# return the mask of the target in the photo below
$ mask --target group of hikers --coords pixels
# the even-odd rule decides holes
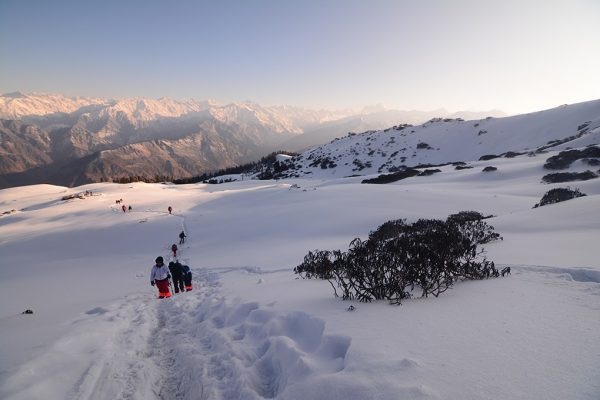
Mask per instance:
[[[123,204],[121,206],[122,211],[125,213],[128,211],[130,212],[132,211],[132,207],[131,205],[127,206],[124,204],[121,203],[123,203],[123,199],[118,199],[114,202],[117,204]],[[172,214],[172,210],[173,210],[172,206],[168,206],[167,210],[169,214]],[[92,194],[91,190],[89,193],[90,197]],[[88,196],[88,193],[87,190],[85,195]],[[180,239],[180,244],[183,243]],[[181,236],[180,234],[180,238],[181,240]]]
[[[192,291],[192,273],[189,266],[181,264],[177,258],[177,254],[178,248],[176,243],[171,246],[174,261],[169,262],[167,267],[162,256],[158,256],[155,260],[155,265],[152,267],[150,280],[151,286],[156,286],[158,290],[158,298],[160,299],[172,297],[171,291],[171,287],[175,294]],[[123,204],[123,199],[118,199],[114,202],[118,205],[120,204],[123,212],[132,211],[132,206]],[[183,244],[187,236],[183,230],[179,233],[179,245]],[[172,206],[168,206],[167,210],[170,215],[173,210]]]
[[[164,260],[162,256],[155,258],[155,264],[152,268],[151,275],[151,285],[157,287],[158,291],[158,295],[159,299],[171,297],[170,284],[171,280],[174,293],[192,291],[192,273],[189,266],[181,264],[177,258],[177,254],[178,248],[176,243],[171,246],[174,261],[169,262],[168,267],[164,264]],[[183,230],[179,235],[179,244],[183,244],[187,236]]]
[[[127,206],[124,204],[121,203],[123,203],[123,199],[118,199],[114,202],[117,204],[123,204],[121,206],[122,211],[125,213],[128,211],[130,212],[132,211],[132,207],[131,205]]]
[[[192,290],[192,273],[188,265],[182,265],[179,261],[169,262],[168,268],[164,263],[163,256],[158,256],[155,261],[155,265],[152,267],[151,276],[151,285],[157,287],[159,299],[171,297],[170,282],[172,280],[173,289],[176,294],[180,292],[187,292]]]

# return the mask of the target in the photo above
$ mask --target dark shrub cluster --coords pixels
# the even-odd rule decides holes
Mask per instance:
[[[426,169],[420,173],[419,174],[418,176],[428,176],[438,173],[442,171],[439,169]]]
[[[416,148],[419,149],[432,149],[432,147],[428,144],[424,142],[421,142],[417,144]]]
[[[514,158],[518,156],[520,156],[526,154],[526,152],[517,152],[509,151],[507,152],[502,154],[503,157],[508,158]]]
[[[276,156],[279,154],[286,154],[292,156],[297,156],[297,153],[286,151],[277,151],[263,157],[258,161],[227,168],[212,172],[207,172],[201,175],[192,177],[172,180],[173,183],[178,184],[186,184],[202,182],[209,183],[219,183],[220,181],[212,178],[215,178],[224,175],[247,173],[258,173],[258,179],[271,179],[289,168],[294,168],[294,165],[290,163],[281,163],[276,160]]]
[[[476,211],[461,211],[461,212],[448,216],[447,221],[448,223],[452,223],[458,226],[460,231],[463,236],[468,237],[470,241],[479,244],[485,244],[497,240],[504,240],[498,233],[494,232],[494,229],[483,220],[493,217],[492,215],[486,216]]]
[[[408,225],[404,220],[388,221],[370,234],[368,240],[354,239],[351,243],[347,252],[317,250],[306,255],[302,263],[295,268],[294,272],[305,278],[315,278],[326,279],[332,285],[335,296],[362,301],[387,300],[394,304],[400,304],[403,299],[414,297],[413,293],[420,293],[421,298],[431,295],[436,297],[453,286],[456,281],[467,279],[481,279],[500,276],[493,262],[487,261],[478,245],[500,238],[493,228],[482,220],[483,216],[475,212],[463,212],[451,216],[446,220],[422,219]]]
[[[137,182],[153,183],[168,182],[173,182],[173,176],[159,175],[158,174],[154,176],[130,176],[113,178],[113,183],[127,184]]]
[[[356,166],[357,167],[353,168],[353,171],[361,171],[366,168],[371,168],[372,164],[371,161],[368,161],[364,163],[359,159],[354,159],[352,163],[352,164]]]
[[[491,166],[487,166],[481,170],[483,171],[481,172],[492,172],[497,170],[497,167]]]
[[[473,167],[474,166],[466,165],[456,165],[455,168],[457,170],[472,169]]]
[[[367,179],[364,180],[360,183],[367,184],[383,184],[390,183],[411,177],[419,175],[420,171],[413,169],[409,168],[404,170],[396,172],[389,174],[382,174],[375,178]]]
[[[318,157],[313,160],[309,165],[311,167],[315,167],[320,166],[321,169],[333,168],[338,165],[336,164],[332,160],[325,156],[326,157]]]
[[[224,179],[218,179],[212,178],[207,181],[205,181],[205,183],[212,184],[221,184],[225,183],[234,182],[234,179],[230,178]]]
[[[542,177],[542,181],[546,183],[559,183],[577,181],[582,181],[592,179],[598,177],[593,171],[587,170],[588,171],[577,173],[579,172],[570,172],[556,173],[548,174]]]
[[[500,157],[499,155],[489,154],[487,155],[482,155],[479,159],[479,161],[485,161],[493,159]]]
[[[555,188],[545,193],[540,202],[536,204],[533,208],[541,207],[542,206],[556,203],[580,197],[586,196],[587,195],[579,191],[579,189],[561,188]]]
[[[589,158],[600,158],[600,147],[592,146],[593,147],[588,147],[581,150],[569,150],[563,151],[558,154],[547,159],[545,164],[543,168],[556,170],[559,169],[565,169],[569,167],[573,162],[580,159]]]

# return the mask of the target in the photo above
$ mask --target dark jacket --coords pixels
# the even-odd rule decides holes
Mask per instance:
[[[178,262],[174,263],[169,263],[169,269],[171,274],[175,280],[179,280],[183,278],[183,274],[182,265]]]

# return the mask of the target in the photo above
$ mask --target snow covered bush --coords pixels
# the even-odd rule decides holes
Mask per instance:
[[[482,155],[479,159],[479,161],[485,161],[493,159],[500,157],[500,156],[493,154],[488,154],[486,155]]]
[[[408,169],[404,169],[400,171],[389,174],[382,174],[375,178],[367,179],[364,180],[360,183],[367,184],[384,184],[393,182],[411,177],[421,173],[417,170],[409,168]]]
[[[461,211],[461,212],[448,216],[446,223],[456,224],[462,235],[466,236],[471,241],[476,244],[485,244],[495,240],[503,240],[502,236],[495,232],[493,227],[482,220],[492,217],[491,215],[486,217],[482,214],[476,211]]]
[[[554,173],[548,174],[542,177],[542,181],[546,183],[559,183],[577,181],[582,181],[592,179],[598,176],[592,171],[588,170],[584,172],[570,172]]]
[[[600,164],[600,159],[598,158],[586,158],[581,160],[591,166],[599,166]]]
[[[420,173],[419,174],[418,176],[428,176],[438,173],[442,171],[439,169],[426,169]]]
[[[314,250],[314,252],[310,251],[304,258],[303,263],[294,268],[294,272],[305,278],[311,279],[309,278],[329,279],[332,277],[331,273],[333,265],[331,258],[333,254],[329,251]]]
[[[482,279],[500,275],[493,262],[487,261],[478,245],[499,238],[493,231],[493,227],[482,221],[483,216],[475,212],[463,212],[450,217],[446,221],[431,219],[421,219],[409,225],[403,220],[395,220],[386,222],[370,234],[367,240],[355,239],[351,242],[347,253],[338,250],[331,252],[317,250],[306,255],[302,264],[296,267],[294,271],[304,278],[319,278],[328,280],[332,286],[336,296],[360,301],[387,300],[394,304],[400,304],[403,299],[413,297],[414,293],[420,293],[420,297],[438,296],[450,288],[459,279]]]
[[[464,164],[466,165],[457,165],[455,166],[455,170],[458,170],[471,169],[474,167],[469,165]]]
[[[536,204],[533,208],[535,208],[564,201],[580,197],[586,196],[586,194],[580,192],[579,189],[561,188],[555,188],[545,193],[540,202]]]
[[[565,169],[569,167],[575,161],[580,159],[589,158],[600,158],[600,147],[595,146],[591,146],[578,151],[577,149],[562,151],[558,154],[547,159],[545,164],[543,168],[556,170],[559,169]]]

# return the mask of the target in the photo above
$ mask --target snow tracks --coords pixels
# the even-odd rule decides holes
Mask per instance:
[[[303,313],[280,315],[272,311],[261,309],[257,303],[229,302],[219,295],[218,274],[207,272],[198,273],[200,291],[174,297],[174,301],[163,302],[157,307],[158,325],[149,342],[150,347],[156,350],[153,356],[162,373],[157,385],[157,397],[163,399],[252,399],[279,398],[293,392],[293,387],[316,375],[341,371],[344,367],[344,360],[351,341],[348,337],[324,335],[324,322]]]
[[[195,291],[178,294],[167,300],[150,299],[147,294],[131,295],[124,302],[109,309],[98,307],[90,310],[78,321],[73,322],[75,328],[58,342],[50,353],[32,361],[18,374],[9,379],[10,386],[4,393],[10,399],[50,398],[106,400],[177,399],[305,399],[305,391],[314,383],[343,372],[350,341],[350,337],[324,334],[325,322],[301,312],[283,314],[264,308],[253,302],[231,301],[220,295],[219,273],[195,270]],[[56,352],[73,353],[68,362],[63,362],[58,370],[51,368]],[[45,374],[33,381],[30,371],[41,369]],[[326,391],[322,396],[314,394],[309,398],[333,398]]]

